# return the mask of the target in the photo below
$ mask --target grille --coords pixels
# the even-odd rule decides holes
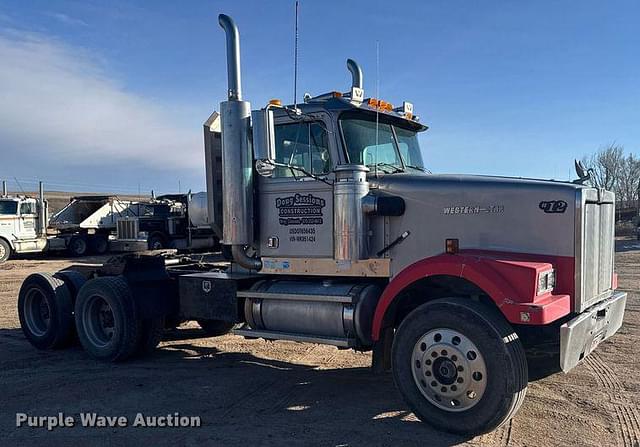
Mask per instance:
[[[117,239],[122,240],[137,239],[139,231],[138,219],[121,219],[117,221]]]
[[[581,273],[581,283],[579,286],[580,294],[576,311],[581,311],[602,299],[611,292],[614,260],[614,231],[615,211],[612,199],[610,204],[587,200],[583,207]]]

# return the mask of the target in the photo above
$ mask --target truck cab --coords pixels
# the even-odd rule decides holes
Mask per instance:
[[[38,202],[36,198],[22,197],[7,197],[0,198],[0,262],[6,261],[12,253],[16,252],[20,253],[41,252],[46,245],[46,239],[39,237],[39,225]]]

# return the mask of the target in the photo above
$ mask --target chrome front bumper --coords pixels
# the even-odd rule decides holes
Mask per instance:
[[[602,342],[617,332],[622,325],[627,296],[626,292],[616,292],[609,298],[591,307],[568,322],[562,325],[560,329],[560,367],[566,373],[573,368]]]

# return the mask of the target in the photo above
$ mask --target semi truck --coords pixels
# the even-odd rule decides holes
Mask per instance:
[[[49,218],[48,203],[45,198],[43,184],[39,183],[39,194],[37,198],[26,195],[9,196],[5,182],[2,182],[2,196],[0,196],[0,264],[6,261],[14,254],[40,253],[52,251],[66,251],[75,256],[82,256],[88,253],[103,254],[109,250],[109,239],[115,231],[117,219],[127,216],[133,216],[134,210],[130,201],[125,201],[113,196],[80,196],[71,198],[68,204]]]
[[[0,264],[4,263],[15,253],[35,253],[44,251],[47,247],[46,226],[48,211],[47,203],[44,197],[42,183],[40,183],[38,198],[23,195],[9,196],[6,181],[2,181],[2,193],[0,197]]]
[[[221,239],[229,262],[218,264],[152,256],[132,256],[81,275],[78,271],[33,274],[22,283],[17,306],[25,337],[39,349],[64,347],[74,331],[89,357],[115,363],[154,350],[165,319],[207,321],[212,336],[231,332],[247,338],[329,344],[345,350],[371,351],[373,373],[391,373],[400,395],[418,418],[440,430],[470,435],[491,431],[514,416],[524,399],[528,383],[528,363],[526,348],[552,344],[558,348],[557,370],[568,372],[621,327],[627,295],[618,290],[614,264],[614,193],[577,183],[506,177],[430,174],[424,167],[417,134],[427,130],[408,101],[396,108],[385,100],[364,97],[362,70],[354,60],[346,61],[352,80],[350,89],[305,97],[304,103],[287,105],[275,100],[253,111],[241,90],[239,31],[231,18],[221,14],[218,21],[226,33],[228,90],[226,99],[205,128],[205,153],[210,220]]]
[[[218,239],[209,222],[207,207],[207,192],[192,193],[183,194],[169,194],[159,196],[147,202],[141,202],[133,206],[136,215],[117,219],[116,237],[111,242],[111,250],[120,252],[171,249],[176,249],[181,251],[200,250],[213,250],[219,247]]]

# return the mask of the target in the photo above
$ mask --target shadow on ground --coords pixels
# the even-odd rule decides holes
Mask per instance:
[[[163,347],[147,358],[119,364],[107,364],[91,360],[78,346],[62,351],[37,351],[27,343],[19,329],[2,329],[0,333],[0,392],[4,398],[0,430],[4,445],[34,445],[44,442],[78,442],[102,445],[138,445],[142,442],[151,442],[155,445],[179,442],[183,445],[201,444],[248,445],[290,444],[297,445],[363,445],[363,439],[369,445],[423,445],[446,446],[464,442],[465,438],[436,431],[417,421],[399,397],[389,375],[375,376],[366,368],[323,369],[313,366],[264,358],[245,352],[223,352],[214,346],[203,346],[181,340]],[[134,428],[102,429],[73,427],[54,430],[15,428],[15,415],[18,411],[38,415],[55,415],[59,412],[77,416],[81,412],[96,412],[106,415],[126,415],[132,422],[137,411],[148,415],[164,415],[168,413],[202,417],[202,428]]]

